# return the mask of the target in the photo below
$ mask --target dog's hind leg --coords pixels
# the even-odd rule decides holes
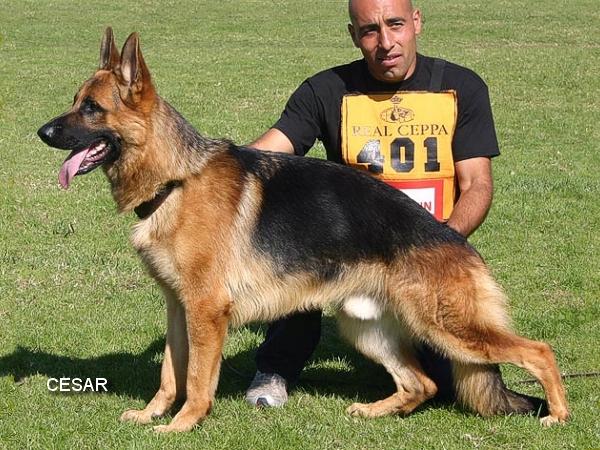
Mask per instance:
[[[411,343],[407,340],[402,345],[402,340],[407,338],[403,336],[398,321],[390,315],[385,315],[376,310],[375,317],[367,317],[361,312],[352,311],[352,299],[338,314],[338,321],[342,335],[348,340],[362,353],[374,361],[383,365],[395,382],[397,392],[382,400],[367,404],[359,403],[353,404],[347,409],[347,413],[354,416],[371,417],[378,417],[393,414],[407,415],[422,403],[435,395],[437,391],[435,383],[425,374],[417,360],[412,353]],[[360,299],[364,303],[373,301],[368,299]]]
[[[546,426],[567,421],[569,413],[564,389],[554,355],[548,344],[527,339],[515,334],[508,324],[505,296],[493,279],[480,259],[455,249],[446,249],[437,255],[438,259],[453,253],[458,255],[452,263],[444,264],[445,270],[433,276],[430,267],[420,271],[425,280],[419,282],[419,288],[412,289],[412,295],[407,295],[408,289],[396,300],[401,307],[396,308],[416,336],[424,340],[441,351],[453,361],[457,396],[462,403],[485,416],[515,412],[522,412],[527,409],[520,395],[508,390],[501,382],[490,383],[497,375],[490,371],[490,364],[512,363],[531,373],[542,384],[548,403],[549,415],[541,419],[541,423]]]
[[[127,410],[121,416],[120,421],[130,421],[140,424],[146,424],[151,422],[153,418],[161,417],[169,411],[176,400],[185,398],[186,384],[186,375],[188,352],[185,311],[179,300],[171,290],[163,288],[167,305],[167,330],[165,351],[161,371],[161,378],[159,390],[145,408],[141,410]]]
[[[540,419],[542,425],[547,426],[565,422],[569,415],[565,392],[552,349],[548,344],[527,339],[512,333],[486,329],[488,330],[478,330],[480,337],[475,341],[464,339],[457,347],[453,349],[451,357],[459,357],[468,360],[487,363],[511,363],[526,370],[540,382],[544,390],[548,404],[549,415]],[[470,399],[477,405],[477,397],[483,387],[473,383],[466,383],[471,392],[461,387],[460,375],[470,377],[472,371],[476,371],[480,368],[480,364],[459,364],[455,365],[454,373],[457,377],[457,388],[459,399],[468,404]],[[482,405],[486,412],[486,405]]]

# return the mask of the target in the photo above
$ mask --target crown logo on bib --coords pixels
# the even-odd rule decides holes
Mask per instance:
[[[394,95],[390,100],[393,106],[381,112],[380,116],[383,121],[390,123],[400,123],[407,122],[414,119],[414,113],[411,109],[399,107],[402,101],[402,97],[398,95]]]

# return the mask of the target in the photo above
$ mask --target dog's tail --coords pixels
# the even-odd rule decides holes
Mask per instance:
[[[542,399],[517,393],[507,388],[502,379],[498,364],[485,365],[452,361],[452,368],[456,398],[459,403],[485,417],[495,415],[518,414],[525,414],[534,413],[540,415],[547,415],[547,403]]]

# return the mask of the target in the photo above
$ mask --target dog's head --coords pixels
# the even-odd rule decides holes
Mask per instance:
[[[152,109],[156,96],[149,72],[140,50],[138,33],[132,33],[124,44],[121,54],[117,50],[111,28],[107,28],[102,39],[99,68],[94,75],[83,84],[75,96],[72,107],[65,113],[53,119],[38,130],[39,137],[49,146],[72,151],[60,168],[59,181],[66,190],[74,176],[85,174],[102,165],[107,171],[121,162],[126,152],[141,145],[144,141],[146,117]]]

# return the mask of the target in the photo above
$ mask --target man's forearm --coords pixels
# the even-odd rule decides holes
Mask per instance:
[[[491,206],[492,201],[493,189],[492,185],[488,183],[473,183],[467,191],[462,192],[447,223],[451,227],[466,237],[472,234],[484,221]]]

